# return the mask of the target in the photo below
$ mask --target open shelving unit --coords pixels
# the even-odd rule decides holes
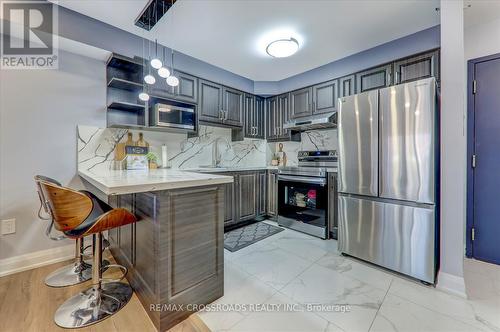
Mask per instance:
[[[138,95],[143,88],[142,80],[143,76],[143,60],[137,57],[133,58],[129,58],[121,55],[113,54],[108,58],[106,71],[107,77],[107,126],[118,128],[145,128],[149,124],[148,119],[147,104],[139,100]]]

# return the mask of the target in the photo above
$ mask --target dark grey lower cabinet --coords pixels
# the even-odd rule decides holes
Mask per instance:
[[[337,180],[337,176],[338,176],[336,172],[331,172],[333,173],[328,173],[328,219],[330,238],[337,239],[338,233],[338,195]]]
[[[276,219],[278,211],[277,212],[278,205],[277,201],[278,179],[278,174],[277,170],[269,170],[267,174],[267,215],[272,219]]]
[[[110,236],[111,250],[117,262],[127,267],[128,271],[127,279],[134,289],[158,331],[166,331],[177,324],[198,309],[194,305],[201,306],[212,302],[223,295],[224,267],[223,251],[224,203],[224,185],[209,186],[132,194],[128,195],[132,203],[132,210],[140,220],[130,228],[122,227],[118,233],[120,238],[117,242],[117,233],[112,231]],[[122,200],[118,195],[115,206],[128,206],[128,197]],[[177,310],[163,310],[170,305],[177,305]]]
[[[231,224],[235,222],[236,210],[236,201],[235,196],[236,192],[235,189],[236,185],[233,181],[233,183],[229,183],[224,185],[225,197],[224,201],[225,207],[224,206],[225,211],[224,216],[224,224]],[[226,174],[229,175],[233,175],[231,174]]]
[[[263,217],[266,215],[267,195],[267,173],[266,171],[262,171],[257,173],[257,182],[258,180],[257,187],[257,199],[258,197],[257,206],[257,217]]]
[[[257,172],[243,172],[238,175],[237,189],[238,197],[238,221],[245,221],[255,219],[257,215]]]

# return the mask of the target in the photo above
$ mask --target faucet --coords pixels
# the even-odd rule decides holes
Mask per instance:
[[[219,150],[219,142],[223,140],[223,138],[221,137],[217,137],[214,142],[212,146],[212,167],[220,167],[222,156]]]

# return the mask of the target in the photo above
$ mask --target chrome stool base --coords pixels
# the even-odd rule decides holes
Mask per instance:
[[[55,323],[59,326],[65,328],[78,328],[91,325],[103,320],[111,316],[117,312],[129,302],[133,292],[129,284],[118,282],[113,282],[109,283],[103,283],[99,291],[92,287],[70,298],[59,307],[55,314]]]
[[[45,282],[46,286],[57,288],[61,287],[65,287],[75,285],[85,282],[92,279],[92,265],[88,262],[84,261],[81,263],[76,263],[65,266],[58,269],[54,271],[46,277]],[[104,260],[102,264],[102,270],[105,271],[110,264],[108,260]]]

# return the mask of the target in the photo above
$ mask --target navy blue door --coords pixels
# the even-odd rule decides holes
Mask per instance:
[[[474,70],[477,90],[474,96],[474,153],[476,157],[476,166],[473,171],[474,177],[474,210],[473,223],[475,238],[472,244],[472,254],[475,258],[493,263],[500,264],[500,59],[492,59],[487,61],[476,63]]]

